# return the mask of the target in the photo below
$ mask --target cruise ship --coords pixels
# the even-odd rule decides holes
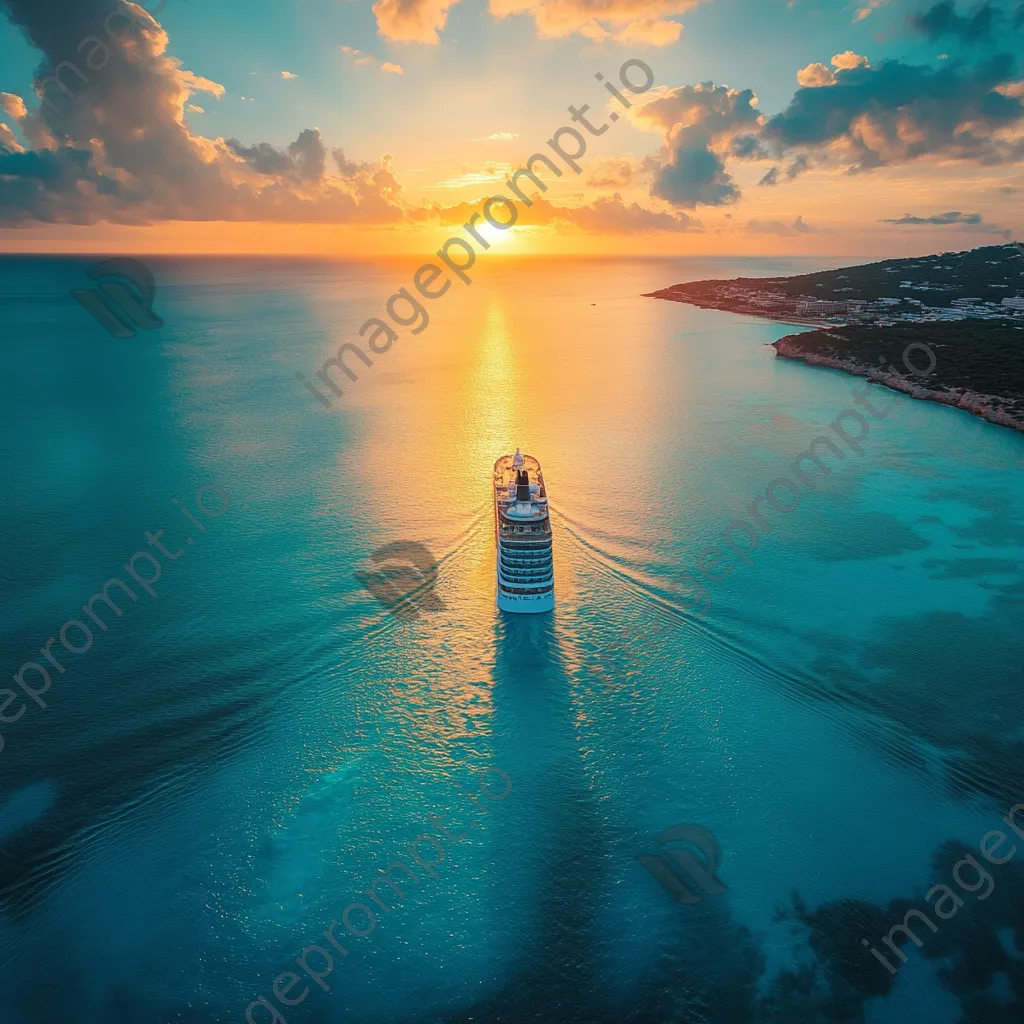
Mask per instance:
[[[517,447],[515,455],[503,455],[494,465],[495,530],[497,553],[497,603],[500,610],[519,613],[549,612],[554,606],[552,539],[546,489],[540,463],[532,457],[523,455]]]

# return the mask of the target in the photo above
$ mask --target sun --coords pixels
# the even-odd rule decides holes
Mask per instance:
[[[485,222],[475,226],[475,230],[487,243],[488,248],[507,248],[515,243],[516,237],[516,228],[512,227],[504,228],[499,228],[490,223]]]

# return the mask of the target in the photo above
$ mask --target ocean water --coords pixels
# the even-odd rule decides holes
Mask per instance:
[[[0,1022],[161,1023],[302,1022],[676,1022],[720,1024],[1003,1024],[1024,1019],[1024,842],[999,820],[1024,797],[1024,437],[957,411],[871,388],[871,434],[789,513],[766,508],[757,546],[698,601],[693,574],[702,555],[846,408],[860,379],[776,358],[768,343],[798,328],[641,297],[679,280],[812,269],[793,260],[492,260],[429,306],[430,326],[393,343],[326,409],[301,384],[411,277],[419,261],[150,259],[162,329],[114,340],[67,293],[88,283],[89,260],[0,258],[0,482],[0,645],[5,681],[35,661],[22,680],[41,695],[0,704]],[[514,617],[496,612],[490,465],[517,445],[542,461],[552,502],[557,606],[551,615]],[[721,892],[681,905],[638,861],[664,829],[687,822],[708,828],[720,845]],[[414,615],[395,615],[359,582],[380,546],[422,543],[438,562],[434,603]],[[917,925],[903,964],[881,942],[910,907],[930,911],[938,930]],[[121,616],[97,603],[102,630],[81,608],[113,576],[131,585],[134,601],[112,588]],[[1001,865],[982,860],[978,843],[999,828],[1022,849]],[[948,884],[963,903],[944,921],[923,900],[932,885]],[[373,880],[397,859],[400,895]],[[893,975],[860,942],[865,938],[900,969]],[[968,852],[986,869],[992,887],[959,859]]]

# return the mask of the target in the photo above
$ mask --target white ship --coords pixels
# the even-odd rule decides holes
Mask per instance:
[[[522,455],[517,447],[515,455],[503,455],[494,465],[494,488],[497,559],[497,603],[500,610],[521,613],[547,612],[554,608],[552,538],[546,489],[540,464],[535,458]]]

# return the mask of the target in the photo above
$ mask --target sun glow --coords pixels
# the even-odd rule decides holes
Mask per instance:
[[[512,227],[505,229],[496,228],[488,223],[479,223],[474,228],[487,243],[489,248],[500,248],[505,249],[515,246],[516,241],[519,236],[516,228]]]

